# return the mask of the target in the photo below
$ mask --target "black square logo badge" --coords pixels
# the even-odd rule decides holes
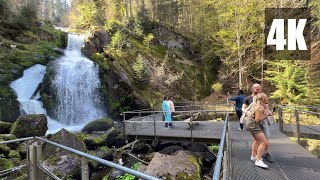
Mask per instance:
[[[265,36],[264,59],[271,60],[310,60],[311,44],[311,21],[310,10],[307,8],[265,8],[265,30],[264,32]]]

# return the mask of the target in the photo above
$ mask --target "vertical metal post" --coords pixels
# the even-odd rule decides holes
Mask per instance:
[[[43,159],[42,152],[42,146],[41,141],[38,140],[37,143],[37,147],[36,145],[37,149],[37,154],[36,152],[37,156],[37,163],[42,163]],[[41,180],[42,179],[44,179],[44,174],[42,170],[37,167],[39,166],[36,166],[37,170],[37,178]]]
[[[37,171],[37,146],[33,144],[30,146],[29,157],[30,157],[29,160],[29,179],[32,180],[38,180]]]
[[[280,132],[283,132],[283,122],[282,109],[280,106],[278,110],[279,122],[279,128]]]
[[[89,170],[87,160],[85,157],[82,157],[81,162],[81,180],[89,180]]]
[[[298,110],[295,110],[296,124],[297,136],[296,134],[297,138],[297,143],[300,144],[300,125],[299,114]]]
[[[126,114],[124,111],[123,116],[123,121],[124,125],[123,123],[124,127],[124,131],[123,129],[125,140],[127,140],[127,133],[126,135],[127,131],[126,130],[127,126],[125,120],[126,122],[125,114]]]
[[[156,125],[155,114],[153,111],[153,119],[154,131],[154,135],[155,141],[157,139],[156,136]]]

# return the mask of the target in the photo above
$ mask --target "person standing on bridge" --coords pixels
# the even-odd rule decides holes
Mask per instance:
[[[250,116],[250,111],[247,112],[246,109],[253,101],[253,99],[257,94],[261,92],[261,88],[260,84],[257,84],[257,83],[253,85],[251,91],[252,89],[252,94],[249,96],[245,98],[242,108],[243,113],[246,113],[247,116]],[[267,139],[267,140],[269,143],[270,132],[269,127],[268,121],[267,118],[264,121],[260,122],[260,124],[261,128]],[[268,162],[273,163],[274,161],[270,153],[270,144],[268,143],[268,146],[267,146],[265,150],[265,155],[264,153],[263,158],[267,160]],[[256,141],[253,141],[252,148],[252,154],[255,154],[258,148],[258,145]],[[255,156],[251,156],[251,160],[255,160]],[[269,111],[269,107],[267,104],[266,107]]]
[[[162,104],[162,109],[164,114],[165,122],[165,129],[171,128],[170,123],[172,123],[171,113],[170,110],[170,106],[168,102],[168,98],[166,97],[165,96]]]
[[[237,116],[239,120],[239,122],[242,115],[242,106],[245,98],[243,94],[243,90],[240,90],[238,95],[234,97],[228,99],[231,101],[235,101],[236,102],[235,107]],[[243,124],[240,122],[240,125],[239,130],[242,131],[243,131]]]
[[[260,122],[264,120],[270,115],[270,111],[267,107],[268,102],[268,98],[266,94],[264,93],[258,93],[253,99],[253,104],[249,110],[248,116],[246,122],[245,120],[245,125],[247,129],[251,134],[254,138],[252,146],[252,151],[251,160],[254,160],[256,166],[264,168],[268,168],[268,166],[263,162],[262,157],[263,153],[265,150],[269,145],[269,143],[265,135],[262,130],[260,124],[261,126]],[[255,149],[256,144],[257,145],[258,145],[257,149]]]
[[[171,114],[171,118],[173,121],[173,115],[175,111],[175,107],[173,102],[173,98],[174,97],[170,96],[168,101],[170,109]],[[169,125],[171,128],[176,127],[171,123],[169,123]]]

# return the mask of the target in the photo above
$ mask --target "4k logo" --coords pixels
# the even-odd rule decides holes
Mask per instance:
[[[310,11],[306,8],[271,8],[265,10],[265,19],[266,25],[265,31],[266,43],[264,53],[265,58],[270,60],[275,59],[298,60],[310,60]]]

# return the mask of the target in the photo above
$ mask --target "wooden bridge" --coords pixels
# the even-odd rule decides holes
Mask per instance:
[[[153,112],[140,112],[139,117],[134,117],[124,121],[125,125],[125,136],[133,136],[137,139],[147,139],[164,140],[202,142],[206,143],[219,142],[224,135],[221,150],[218,155],[218,160],[220,153],[222,161],[221,166],[223,166],[220,173],[218,173],[217,178],[247,180],[245,179],[263,180],[267,179],[282,180],[298,180],[302,179],[311,180],[320,180],[320,159],[289,138],[287,135],[292,135],[296,136],[299,142],[301,137],[320,139],[320,126],[300,125],[300,117],[306,113],[311,111],[300,110],[295,108],[291,114],[290,118],[295,118],[295,123],[290,124],[286,123],[284,114],[287,113],[288,107],[283,107],[279,106],[278,115],[279,122],[273,124],[270,128],[271,137],[270,138],[271,153],[275,161],[274,163],[270,163],[266,162],[269,167],[268,171],[255,166],[253,161],[250,161],[252,137],[248,131],[238,131],[239,125],[237,121],[229,122],[228,119],[208,119],[204,121],[195,121],[198,125],[191,129],[187,121],[173,121],[175,127],[171,129],[164,129],[164,122],[162,119],[162,112],[158,111]],[[207,114],[214,113],[228,113],[232,111],[228,111],[214,110],[204,110],[201,107],[201,110],[181,111],[176,112],[175,114],[183,114],[187,113],[191,116],[196,113],[203,113]],[[227,127],[224,133],[224,123],[227,122]],[[143,117],[143,113],[150,114]],[[316,111],[310,114],[318,114]]]

